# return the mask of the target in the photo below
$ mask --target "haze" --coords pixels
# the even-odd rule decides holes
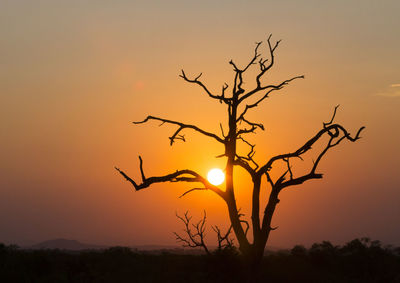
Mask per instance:
[[[341,104],[336,120],[353,132],[360,126],[367,126],[359,142],[344,144],[330,153],[320,166],[325,179],[310,182],[283,193],[273,223],[278,229],[271,234],[270,245],[284,247],[327,240],[340,244],[355,238],[367,236],[389,244],[400,245],[400,177],[399,173],[400,115],[400,34],[399,1],[123,1],[3,1],[0,7],[0,242],[27,245],[54,238],[66,238],[99,245],[132,245],[155,244],[176,245],[173,232],[182,229],[174,213],[188,210],[198,218],[206,208],[210,224],[227,225],[227,212],[223,203],[209,192],[195,192],[183,198],[177,198],[189,187],[179,184],[162,184],[137,193],[112,167],[118,166],[136,178],[140,177],[137,156],[143,155],[146,174],[157,175],[183,168],[194,168],[205,176],[210,168],[223,168],[223,160],[216,159],[222,148],[211,141],[190,132],[186,133],[187,142],[169,146],[169,138],[176,128],[156,124],[136,126],[131,123],[151,114],[195,124],[219,133],[219,121],[226,123],[224,107],[178,77],[181,67],[191,76],[203,72],[203,81],[218,91],[224,82],[230,83],[233,78],[229,59],[244,64],[252,56],[255,41],[265,40],[271,32],[274,40],[282,39],[271,81],[276,82],[294,75],[304,74],[307,79],[297,81],[265,101],[253,116],[265,125],[266,131],[253,136],[260,164],[272,155],[293,150],[315,133],[330,116],[335,105]],[[245,174],[240,175],[237,198],[247,216],[249,194]]]

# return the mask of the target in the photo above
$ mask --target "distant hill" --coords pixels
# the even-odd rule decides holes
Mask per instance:
[[[108,248],[107,246],[103,246],[90,244],[81,243],[81,242],[75,240],[61,239],[55,239],[46,241],[27,247],[24,248],[28,249],[54,249],[67,250],[74,251],[87,250],[100,249],[104,249]]]

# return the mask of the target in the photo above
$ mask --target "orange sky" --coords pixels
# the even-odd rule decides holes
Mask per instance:
[[[323,121],[329,119],[334,105],[341,104],[337,120],[353,132],[361,125],[367,126],[361,140],[354,144],[346,143],[330,152],[320,166],[325,178],[283,192],[273,223],[278,229],[272,233],[270,245],[285,247],[325,240],[341,243],[357,237],[366,236],[400,246],[400,180],[398,169],[400,164],[399,143],[400,70],[399,1],[385,1],[385,5],[372,1],[268,1],[172,1],[33,1],[1,1],[0,9],[0,242],[24,245],[60,237],[98,244],[122,245],[145,244],[176,244],[172,232],[181,228],[174,214],[189,209],[195,217],[207,209],[210,224],[226,224],[226,209],[223,203],[210,192],[196,192],[182,199],[177,198],[189,187],[179,184],[163,184],[136,193],[112,168],[116,166],[139,178],[137,155],[143,155],[146,173],[155,175],[186,168],[196,169],[205,175],[210,168],[223,165],[223,160],[214,159],[223,149],[210,140],[187,131],[188,142],[169,146],[168,138],[176,128],[165,126],[159,128],[157,123],[135,126],[130,123],[151,114],[195,124],[219,134],[219,121],[226,122],[224,106],[211,100],[197,88],[186,83],[178,77],[181,67],[191,76],[203,72],[203,79],[211,89],[219,90],[223,82],[231,83],[233,78],[229,59],[243,65],[253,54],[254,42],[265,40],[269,33],[282,42],[276,54],[276,65],[268,78],[275,82],[303,73],[307,79],[297,81],[265,101],[252,116],[265,124],[266,131],[253,136],[260,164],[272,155],[295,149],[321,127]],[[249,180],[241,172],[237,194],[239,205],[248,216]]]

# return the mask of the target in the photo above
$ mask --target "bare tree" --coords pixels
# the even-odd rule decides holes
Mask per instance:
[[[226,175],[225,190],[213,185],[197,172],[188,169],[178,170],[172,173],[160,176],[146,177],[143,170],[143,161],[139,155],[141,182],[136,182],[123,171],[117,168],[118,172],[138,190],[144,189],[155,183],[166,182],[184,182],[197,183],[201,185],[184,193],[186,194],[198,190],[210,190],[217,194],[227,205],[231,226],[237,240],[240,252],[255,264],[261,260],[270,232],[275,229],[271,225],[271,220],[279,200],[279,195],[282,190],[292,186],[299,185],[309,180],[323,178],[322,173],[318,172],[318,166],[328,151],[345,140],[354,142],[360,139],[360,134],[364,127],[359,128],[355,135],[351,135],[346,128],[339,124],[334,122],[338,105],[334,110],[331,120],[323,124],[319,131],[294,151],[274,156],[261,165],[254,160],[255,146],[246,139],[247,135],[259,129],[264,130],[263,124],[248,120],[247,115],[273,93],[280,90],[293,81],[304,78],[304,76],[295,76],[276,84],[270,84],[264,83],[265,74],[275,65],[275,52],[280,42],[271,43],[271,34],[266,41],[269,58],[262,58],[259,50],[262,42],[256,43],[253,56],[244,67],[240,67],[232,60],[228,63],[233,67],[234,75],[233,85],[228,96],[228,86],[225,82],[220,93],[211,92],[207,86],[200,80],[202,74],[190,79],[183,70],[180,76],[187,82],[199,86],[210,98],[226,105],[228,120],[228,131],[225,136],[221,123],[221,136],[217,134],[204,130],[197,126],[154,116],[147,116],[144,120],[133,124],[140,124],[152,121],[156,121],[166,124],[177,126],[177,130],[169,137],[171,146],[177,140],[186,141],[182,133],[186,130],[192,130],[208,137],[223,145],[225,150],[219,157],[226,158]],[[252,235],[247,235],[249,224],[242,219],[238,209],[235,197],[234,176],[234,166],[242,167],[251,177],[252,183],[252,200],[251,227]],[[303,160],[304,156],[318,142],[324,143],[327,139],[327,143],[318,152],[310,169],[304,174],[297,175],[292,168],[291,162],[295,159]],[[254,65],[259,67],[254,80],[254,87],[245,90],[243,75]],[[260,190],[265,177],[265,186],[269,186],[270,191],[266,206],[260,214]],[[282,163],[286,169],[277,176],[272,176],[271,169],[277,166]],[[238,152],[237,145],[240,141],[250,147],[248,152],[244,154]],[[196,234],[200,237],[203,232],[205,217],[196,228]],[[202,242],[192,241],[185,244],[202,246]],[[184,223],[188,223],[190,219],[185,214]],[[216,231],[222,237],[221,232]],[[184,242],[183,238],[178,238]]]

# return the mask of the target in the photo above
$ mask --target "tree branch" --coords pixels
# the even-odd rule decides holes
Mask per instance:
[[[233,165],[236,165],[242,167],[244,169],[253,177],[255,176],[256,172],[250,165],[247,161],[243,159],[244,158],[237,155],[236,154],[236,158],[233,162]]]
[[[256,76],[257,87],[260,87],[261,85],[260,79],[274,64],[275,60],[274,59],[274,52],[275,50],[278,46],[281,41],[282,40],[278,40],[275,44],[276,45],[272,46],[270,40],[272,36],[272,34],[270,34],[267,40],[270,56],[270,61],[267,67],[265,64],[268,60],[269,59],[264,60],[260,59],[259,64],[260,69],[260,73]]]
[[[332,124],[322,129],[313,137],[305,143],[305,144],[295,151],[290,153],[278,155],[273,157],[263,166],[259,169],[259,173],[262,174],[266,173],[270,169],[272,165],[275,161],[295,157],[299,157],[311,149],[312,147],[324,134],[329,133],[333,130],[337,130],[343,132],[343,139],[345,138],[350,141],[354,142],[360,138],[360,132],[366,127],[361,127],[353,138],[347,131],[344,127],[338,124]]]
[[[144,189],[155,183],[172,182],[198,182],[204,184],[204,190],[211,190],[217,194],[225,200],[225,193],[216,186],[215,186],[210,183],[203,177],[199,174],[192,170],[184,169],[186,170],[178,170],[174,173],[168,174],[161,176],[149,177],[145,177],[143,170],[143,161],[139,155],[140,165],[140,169],[142,177],[142,183],[137,183],[131,178],[123,171],[116,167],[115,168],[125,179],[133,185],[136,191]]]
[[[193,79],[189,79],[186,75],[183,69],[181,70],[182,74],[180,75],[178,75],[186,81],[190,83],[193,83],[199,85],[211,98],[218,99],[221,103],[222,101],[229,105],[231,98],[229,98],[225,97],[225,92],[228,87],[228,86],[226,83],[223,85],[221,95],[215,95],[211,93],[208,89],[199,79],[201,77],[202,73],[200,73],[197,77]]]
[[[149,115],[143,121],[135,122],[132,123],[136,124],[140,124],[145,123],[151,120],[161,121],[162,122],[161,126],[165,123],[171,124],[179,126],[179,127],[174,134],[170,137],[169,136],[170,141],[170,145],[172,145],[176,139],[180,139],[184,141],[185,141],[184,136],[178,134],[186,128],[192,129],[206,136],[214,138],[214,139],[223,144],[225,143],[224,140],[215,134],[205,131],[194,125],[186,124],[176,121],[161,118]]]
[[[233,93],[233,97],[237,97],[245,91],[242,87],[243,81],[243,73],[246,72],[251,65],[255,64],[255,62],[260,55],[258,52],[258,49],[262,42],[257,42],[256,45],[254,52],[254,55],[248,64],[242,69],[238,68],[236,64],[231,59],[229,63],[230,64],[231,64],[236,74],[235,75]]]
[[[255,107],[256,106],[266,98],[267,98],[269,94],[273,91],[282,89],[282,88],[290,82],[294,80],[302,78],[303,79],[304,79],[304,75],[299,75],[301,76],[296,76],[286,80],[282,81],[280,84],[276,85],[257,86],[256,88],[242,96],[239,100],[239,104],[240,103],[246,99],[257,93],[261,91],[267,90],[266,94],[260,98],[257,102],[253,104],[253,106],[247,108]]]
[[[271,158],[265,165],[261,167],[258,173],[267,175],[268,180],[273,187],[278,189],[279,191],[286,187],[301,184],[310,179],[318,179],[322,178],[322,174],[316,173],[317,167],[323,157],[332,147],[336,146],[345,139],[354,142],[360,139],[360,133],[366,127],[361,127],[353,138],[344,127],[338,124],[333,124],[334,119],[337,111],[338,106],[336,106],[332,117],[330,121],[323,124],[323,128],[313,137],[304,144],[304,145],[294,152],[280,155]],[[319,153],[315,162],[309,173],[295,178],[291,169],[289,158],[301,158],[302,155],[311,149],[314,144],[324,136],[324,134],[329,134],[329,141],[322,151]],[[274,184],[266,171],[270,170],[274,162],[280,160],[284,161],[287,165],[287,169]],[[289,172],[289,179],[286,181],[286,176]]]
[[[256,146],[250,143],[241,136],[238,136],[238,139],[242,141],[250,147],[250,151],[248,153],[246,157],[237,155],[237,157],[243,160],[243,159],[247,161],[252,162],[255,166],[254,170],[256,170],[260,167],[259,166],[255,160],[253,158],[255,154],[255,150],[254,149],[255,147]]]

